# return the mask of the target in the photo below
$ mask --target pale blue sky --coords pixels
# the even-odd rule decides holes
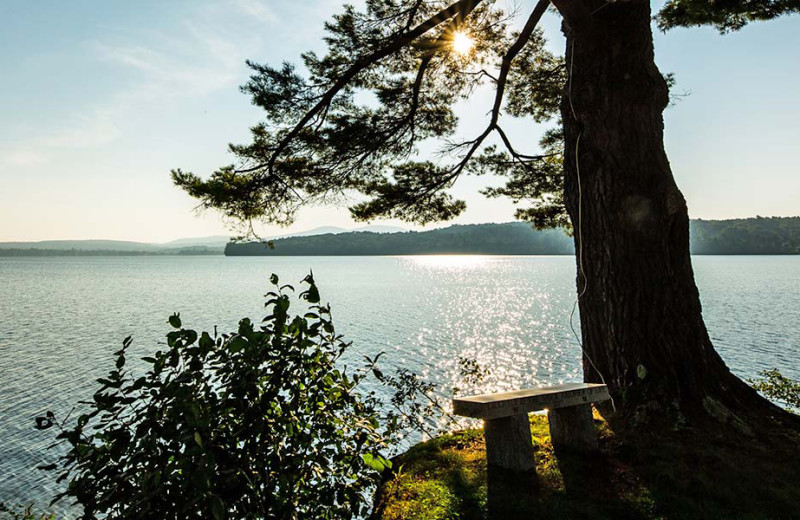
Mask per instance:
[[[227,233],[217,214],[194,215],[194,202],[170,184],[168,172],[173,166],[204,173],[230,161],[225,144],[247,140],[249,128],[261,115],[236,88],[248,77],[244,59],[273,63],[296,58],[304,49],[319,48],[322,23],[341,5],[340,0],[185,0],[127,2],[91,0],[1,0],[0,11],[0,241],[96,238],[164,241],[180,237]],[[748,27],[736,34],[720,36],[710,28],[681,30],[656,35],[656,57],[661,70],[677,74],[678,88],[692,94],[666,113],[666,144],[675,175],[688,200],[692,217],[710,218],[800,214],[800,180],[797,155],[800,148],[800,17],[790,17]],[[457,222],[511,221],[514,207],[506,201],[487,201],[477,194],[483,179],[467,179],[456,187],[455,193],[468,199],[469,209]],[[345,209],[310,208],[302,212],[294,230],[327,225],[353,226]],[[484,110],[480,95],[462,121],[462,131],[478,130]],[[563,49],[558,20],[552,16],[543,22],[555,51]],[[516,124],[515,135],[534,144],[541,128]],[[264,235],[286,231],[263,227]],[[521,0],[517,3],[525,10],[533,0]]]

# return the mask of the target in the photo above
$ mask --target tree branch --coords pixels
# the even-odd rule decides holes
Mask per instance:
[[[416,39],[437,26],[455,16],[465,17],[474,10],[482,0],[459,0],[409,31],[401,34],[389,41],[387,45],[367,55],[356,60],[320,98],[320,99],[281,140],[272,154],[266,166],[271,172],[279,155],[289,144],[305,127],[312,118],[331,103],[336,95],[350,83],[358,74],[371,65],[399,51],[410,44]]]
[[[512,62],[530,39],[536,27],[550,4],[550,0],[539,0],[517,39],[503,56],[500,72],[497,79],[497,87],[489,125],[479,137],[472,141],[469,150],[459,163],[455,166],[448,182],[450,182],[459,176],[475,152],[479,149],[483,142],[493,131],[498,129],[498,123],[501,112],[505,89]],[[501,134],[502,138],[506,134]]]

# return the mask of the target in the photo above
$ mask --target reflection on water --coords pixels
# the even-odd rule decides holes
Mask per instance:
[[[48,408],[63,414],[93,389],[93,380],[109,369],[112,354],[125,336],[133,334],[135,351],[141,356],[155,348],[167,330],[166,317],[178,310],[188,327],[229,329],[243,316],[261,317],[269,273],[278,273],[284,283],[297,283],[312,268],[324,301],[331,303],[336,328],[355,344],[347,363],[362,364],[362,356],[386,351],[383,368],[405,367],[438,384],[445,395],[461,383],[458,358],[473,358],[492,372],[480,388],[461,389],[478,393],[509,390],[529,386],[581,380],[580,349],[568,326],[574,297],[575,264],[571,257],[420,256],[416,257],[191,257],[53,258],[0,259],[0,501],[25,501],[52,496],[53,488],[33,467],[53,457],[46,449],[53,437],[32,430],[33,418]],[[800,377],[796,361],[800,346],[800,257],[699,257],[694,262],[703,300],[705,318],[716,346],[735,373],[751,378],[764,368],[778,367],[792,377]]]
[[[494,257],[482,255],[425,255],[421,256],[399,256],[412,266],[417,266],[421,268],[425,268],[443,270],[455,270],[463,273],[468,270],[483,266],[501,257]]]

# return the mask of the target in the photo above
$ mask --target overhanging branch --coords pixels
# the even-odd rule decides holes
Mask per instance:
[[[502,60],[500,72],[497,79],[497,87],[489,124],[485,129],[475,140],[465,143],[469,148],[466,154],[453,169],[447,183],[453,182],[463,171],[470,160],[490,134],[494,131],[499,129],[498,123],[501,113],[502,105],[509,72],[514,60],[530,39],[536,27],[550,4],[550,0],[539,0],[518,37],[504,55]],[[516,154],[502,131],[501,136],[512,155]]]
[[[399,51],[409,45],[415,40],[437,26],[456,16],[463,18],[469,15],[482,0],[460,0],[408,31],[400,34],[391,40],[383,47],[355,61],[327,91],[321,96],[319,100],[280,141],[273,152],[267,164],[259,167],[266,167],[271,171],[280,155],[290,143],[316,115],[330,105],[336,95],[340,92],[361,72],[375,63]]]

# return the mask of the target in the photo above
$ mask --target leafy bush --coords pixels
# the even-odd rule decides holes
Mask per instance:
[[[47,514],[34,512],[33,505],[25,506],[10,507],[0,502],[0,520],[55,520],[55,516]]]
[[[783,375],[776,369],[761,371],[762,379],[749,382],[754,388],[769,398],[778,401],[787,405],[790,411],[795,411],[800,410],[800,381],[794,380]]]
[[[86,414],[80,415],[69,428],[49,414],[36,420],[41,430],[55,425],[61,430],[57,437],[67,443],[68,453],[48,469],[58,471],[68,488],[56,498],[71,497],[84,507],[84,519],[156,519],[346,519],[367,514],[371,490],[380,478],[380,471],[392,465],[386,458],[401,429],[409,425],[406,414],[388,413],[375,393],[360,389],[367,378],[376,383],[389,379],[398,393],[407,392],[397,378],[386,378],[376,367],[373,358],[352,374],[338,364],[350,345],[335,333],[328,306],[321,305],[318,290],[311,275],[302,280],[308,287],[300,296],[311,305],[303,316],[289,317],[291,286],[278,287],[278,277],[272,274],[271,281],[277,288],[266,296],[269,313],[260,327],[242,319],[237,331],[219,336],[184,328],[178,314],[171,316],[166,349],[143,359],[148,372],[136,378],[126,366],[131,339],[127,338],[116,355],[115,368],[100,383]],[[434,413],[435,405],[415,409],[416,419]]]

